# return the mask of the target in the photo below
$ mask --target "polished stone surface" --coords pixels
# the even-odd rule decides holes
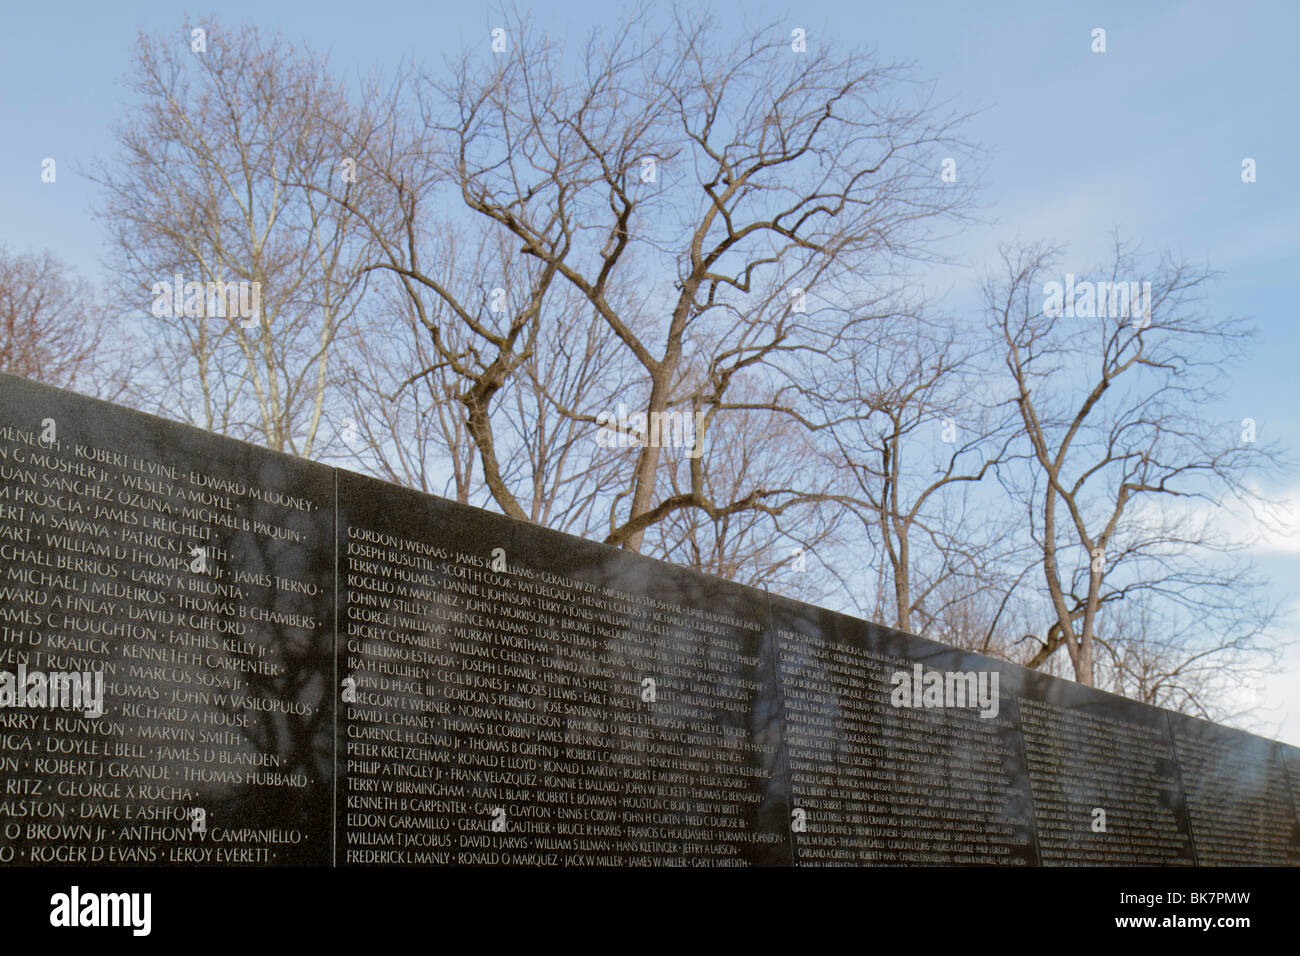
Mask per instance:
[[[643,557],[0,374],[0,864],[704,866],[914,864],[1074,865],[1300,864],[1300,750]]]
[[[346,650],[341,669],[358,680],[358,702],[344,706],[340,744],[340,862],[389,864],[740,865],[789,863],[790,846],[776,698],[763,594],[717,583],[669,565],[350,475],[339,476],[340,576],[347,576],[339,625]]]
[[[5,764],[5,792],[0,801],[0,851],[16,863],[329,864],[333,640],[333,474],[325,467],[0,375],[0,665],[17,679],[23,667],[32,691],[36,674],[86,674],[88,697],[102,674],[103,713],[30,697],[0,709],[0,758]]]
[[[1300,826],[1293,794],[1294,770],[1289,780],[1283,745],[1254,735],[1171,712],[1167,716],[1174,738],[1199,864],[1206,866],[1231,865],[1300,865]]]
[[[1029,789],[1017,726],[1015,688],[1006,665],[846,616],[775,597],[771,600],[777,637],[793,806],[800,814],[801,831],[795,834],[797,860],[801,865],[916,864],[1022,865],[1036,863]],[[948,674],[953,674],[951,706],[943,706],[934,674],[943,676],[946,696]]]
[[[1022,671],[1024,678],[1020,691],[1020,723],[1033,793],[1039,848],[1043,864],[1163,866],[1191,865],[1195,862],[1175,755],[1163,712],[1127,699],[1043,675]]]

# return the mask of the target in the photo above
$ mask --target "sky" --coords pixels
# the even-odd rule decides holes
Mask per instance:
[[[886,60],[910,62],[917,76],[933,82],[935,98],[973,116],[961,130],[986,149],[975,170],[957,170],[980,181],[978,221],[952,236],[942,247],[950,262],[926,271],[925,282],[949,310],[975,312],[974,282],[1002,241],[1043,239],[1068,244],[1066,268],[1103,260],[1113,228],[1151,252],[1167,250],[1222,272],[1206,304],[1216,314],[1249,318],[1259,334],[1252,357],[1233,368],[1224,407],[1206,413],[1256,419],[1258,434],[1300,461],[1299,324],[1294,317],[1300,259],[1300,178],[1293,162],[1300,153],[1300,5],[1292,2],[1172,3],[845,2],[802,0],[797,4],[708,3],[723,22],[784,24],[806,30],[808,47],[868,45]],[[495,17],[481,5],[438,2],[231,2],[187,12],[174,2],[6,4],[0,16],[0,241],[13,252],[51,250],[89,279],[101,281],[105,234],[90,214],[97,188],[83,176],[93,160],[113,155],[112,126],[131,102],[123,81],[138,31],[187,38],[191,22],[212,10],[224,25],[254,24],[327,52],[334,67],[349,76],[389,68],[405,57],[435,65],[470,44],[488,44]],[[1283,633],[1300,637],[1300,523],[1269,533],[1252,551],[1259,567],[1273,579],[1272,596],[1287,612]],[[1256,730],[1300,745],[1300,642],[1295,642],[1263,687]],[[622,9],[608,2],[522,4],[544,28],[575,39]],[[1300,476],[1293,471],[1265,491],[1283,499],[1300,515]],[[41,182],[42,160],[56,160],[56,182]],[[1243,159],[1255,160],[1256,182],[1242,182]],[[1105,30],[1106,52],[1092,52],[1097,28]]]

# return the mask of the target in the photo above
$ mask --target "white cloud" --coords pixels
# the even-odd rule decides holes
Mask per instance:
[[[1278,494],[1268,495],[1277,502],[1258,508],[1253,512],[1241,505],[1221,509],[1220,527],[1233,541],[1249,546],[1251,551],[1261,554],[1300,554],[1300,482]]]
[[[1257,556],[1300,554],[1300,482],[1280,491],[1258,493],[1260,499],[1253,506],[1237,499],[1229,499],[1218,505],[1197,499],[1144,498],[1137,501],[1130,514],[1135,522],[1167,523],[1174,520],[1186,533],[1198,536],[1202,527],[1213,540],[1234,548],[1244,549]]]

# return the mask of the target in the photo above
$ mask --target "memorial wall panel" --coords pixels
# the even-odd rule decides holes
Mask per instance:
[[[341,666],[356,683],[356,702],[344,705],[340,749],[341,864],[738,865],[789,863],[790,855],[777,708],[763,594],[708,579],[662,563],[350,475],[341,475],[339,484],[340,638],[347,650]]]
[[[879,864],[1300,864],[1300,750],[592,542],[0,374],[0,865],[522,865],[705,866]]]
[[[1020,722],[1033,795],[1039,848],[1044,865],[1193,865],[1195,861],[1175,756],[1163,712],[1130,700],[1043,675],[1025,672],[1019,703]]]
[[[1300,820],[1300,748],[1287,745],[1282,746],[1284,763],[1287,771],[1287,779],[1291,797],[1293,809],[1297,820]]]
[[[1189,819],[1195,839],[1199,863],[1204,866],[1233,865],[1300,865],[1300,829],[1281,744],[1245,732],[1168,712],[1185,794]]]
[[[0,749],[4,793],[0,797],[0,860],[32,864],[328,864],[331,860],[330,816],[333,637],[333,475],[324,467],[6,376],[0,376]]]
[[[1029,791],[1016,723],[1015,686],[1004,679],[1011,670],[983,656],[963,652],[831,612],[775,597],[771,605],[778,644],[795,832],[796,862],[802,865],[899,864],[1031,864],[1036,862]]]

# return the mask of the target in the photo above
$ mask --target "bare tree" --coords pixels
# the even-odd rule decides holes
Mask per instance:
[[[902,71],[873,64],[864,54],[803,56],[780,27],[756,31],[737,44],[721,44],[710,20],[677,14],[666,36],[653,36],[642,14],[588,40],[585,73],[573,75],[565,58],[518,15],[506,15],[509,53],[468,52],[447,84],[424,78],[417,85],[423,126],[373,162],[394,190],[395,222],[381,211],[367,216],[375,232],[389,235],[382,266],[400,276],[441,357],[465,382],[461,395],[487,489],[506,515],[536,520],[540,512],[526,501],[535,486],[511,479],[498,451],[504,419],[494,411],[510,381],[528,375],[553,409],[594,432],[609,421],[589,400],[582,409],[549,392],[554,382],[538,365],[537,344],[565,334],[552,317],[580,315],[603,326],[621,353],[611,366],[633,373],[625,398],[647,431],[673,416],[701,424],[698,456],[638,435],[630,468],[608,489],[578,482],[569,492],[576,502],[598,497],[610,510],[605,542],[640,551],[649,529],[691,510],[718,524],[750,511],[774,520],[817,494],[807,481],[779,481],[780,458],[748,468],[745,488],[705,479],[726,417],[745,412],[748,435],[788,419],[806,426],[791,383],[842,342],[867,333],[891,276],[958,205],[961,193],[942,184],[935,149],[948,141],[954,119],[939,119],[923,97],[909,103]],[[509,237],[495,274],[510,306],[494,318],[484,312],[485,281],[442,284],[427,266],[428,207],[456,196],[483,235]],[[432,317],[429,296],[439,299],[471,336],[464,352]],[[584,308],[547,310],[544,303],[575,292]]]
[[[1211,274],[1165,257],[1155,264],[1142,259],[1116,239],[1112,262],[1104,269],[1057,275],[1060,251],[1040,245],[1003,249],[1004,274],[986,283],[985,294],[992,333],[1001,345],[1007,379],[1018,413],[1029,466],[1007,480],[1025,506],[1051,620],[1034,636],[1039,647],[1027,665],[1038,666],[1064,646],[1079,683],[1096,684],[1100,647],[1119,689],[1134,689],[1126,634],[1103,627],[1104,609],[1119,602],[1140,602],[1153,613],[1187,612],[1196,623],[1196,638],[1185,634],[1181,659],[1164,658],[1166,694],[1173,696],[1174,675],[1210,654],[1242,648],[1263,631],[1262,614],[1246,614],[1221,632],[1207,615],[1208,609],[1253,608],[1257,599],[1242,588],[1244,579],[1224,561],[1232,545],[1215,532],[1211,514],[1228,499],[1255,497],[1246,482],[1253,466],[1268,465],[1267,450],[1241,441],[1237,429],[1206,417],[1226,362],[1238,351],[1247,333],[1240,321],[1208,319],[1197,301]],[[1136,689],[1151,695],[1152,674],[1143,674]],[[1187,502],[1208,506],[1201,518],[1188,511]]]
[[[1272,622],[1274,607],[1258,605],[1257,586],[1244,571],[1236,578],[1225,581],[1241,595],[1249,595],[1248,600],[1206,600],[1196,609],[1134,601],[1114,602],[1100,610],[1096,641],[1099,650],[1096,661],[1097,685],[1113,692],[1157,706],[1221,722],[1254,721],[1256,702],[1239,693],[1250,678],[1261,678],[1277,661],[1276,649],[1262,640],[1265,628]]]
[[[14,255],[0,245],[0,371],[109,399],[117,398],[124,380],[119,363],[122,356],[108,336],[108,312],[88,281],[77,277],[48,250],[38,254]]]
[[[465,503],[477,503],[474,446],[468,435],[463,408],[457,400],[458,382],[444,365],[424,375],[409,377],[406,370],[436,368],[424,328],[405,300],[390,291],[379,298],[391,307],[376,309],[368,316],[361,334],[347,337],[339,353],[341,406],[332,416],[332,426],[343,442],[337,453],[341,461],[388,481]]]
[[[525,510],[525,519],[585,536],[601,532],[600,500],[622,468],[619,453],[601,444],[586,423],[624,389],[610,335],[604,324],[591,321],[588,308],[564,287],[543,298],[535,321],[510,311],[505,286],[530,281],[511,279],[519,263],[507,257],[508,268],[500,269],[500,236],[478,235],[446,226],[418,252],[431,251],[429,271],[402,263],[402,247],[389,247],[394,256],[381,267],[402,279],[381,292],[396,319],[382,328],[369,319],[367,333],[348,349],[355,429],[361,429],[360,458],[373,461],[378,474],[427,491],[442,484],[460,501],[491,506],[495,501],[475,466],[482,455],[470,429],[491,430],[490,459],[496,463],[498,477]],[[515,352],[509,329],[546,319],[547,336],[528,334]],[[474,326],[459,321],[452,306],[476,309]]]
[[[813,603],[831,595],[840,583],[834,558],[845,543],[836,511],[828,506],[834,483],[830,472],[808,469],[818,453],[813,434],[792,417],[774,417],[765,410],[739,409],[718,420],[710,430],[712,453],[698,461],[700,477],[709,494],[718,499],[734,498],[759,481],[773,488],[803,489],[805,500],[776,515],[757,510],[738,511],[715,520],[700,509],[678,509],[647,531],[647,549],[675,563],[752,586],[771,589]],[[690,492],[697,461],[675,454],[661,465],[662,496],[669,499]]]
[[[140,101],[117,133],[121,154],[115,164],[101,164],[96,175],[107,191],[101,215],[111,228],[122,299],[145,308],[142,339],[153,355],[150,373],[136,379],[136,403],[201,426],[305,456],[315,454],[331,381],[330,357],[340,330],[358,307],[364,287],[364,235],[344,209],[314,188],[338,178],[348,190],[353,150],[353,107],[320,58],[300,51],[278,37],[264,41],[254,28],[228,32],[206,21],[206,48],[196,52],[176,41],[140,36],[131,87]]]
[[[997,515],[979,504],[977,485],[1008,457],[1013,433],[1004,408],[998,408],[981,382],[982,355],[948,322],[926,321],[915,315],[893,319],[889,336],[843,358],[844,376],[829,381],[818,396],[832,424],[824,457],[829,468],[844,477],[839,503],[861,523],[861,537],[875,542],[879,597],[865,609],[873,618],[891,621],[899,629],[924,635],[943,622],[950,607],[967,595],[998,584],[996,568],[1007,556]],[[947,621],[950,639],[962,644],[983,641],[983,634],[951,634],[953,621]]]
[[[859,50],[806,50],[779,24],[724,37],[711,17],[675,10],[669,18],[642,11],[590,36],[576,58],[517,12],[501,12],[506,49],[473,48],[439,74],[401,70],[389,86],[343,87],[322,59],[250,29],[231,34],[208,22],[205,50],[140,37],[133,87],[140,103],[119,131],[120,159],[100,169],[121,299],[149,316],[134,323],[146,362],[129,380],[136,404],[283,451],[348,460],[384,478],[808,600],[840,587],[872,618],[1049,671],[1069,666],[1078,680],[1200,714],[1221,694],[1214,668],[1240,665],[1261,642],[1269,618],[1213,529],[1212,510],[1233,496],[1254,500],[1244,477],[1269,454],[1203,417],[1225,355],[1243,340],[1237,323],[1209,321],[1195,306],[1209,273],[1167,260],[1149,267],[1117,243],[1112,263],[1051,303],[1043,288],[1060,256],[1042,245],[1004,251],[1005,274],[985,284],[989,335],[979,342],[911,302],[908,271],[944,225],[961,221],[969,186],[944,181],[943,160],[969,151],[954,135],[963,118],[944,114],[906,71]],[[50,260],[0,258],[1,360],[22,374],[82,380],[103,348],[102,324],[73,328],[87,292]],[[253,313],[224,293],[232,285],[257,289]],[[809,562],[821,567],[820,584],[796,577]]]

